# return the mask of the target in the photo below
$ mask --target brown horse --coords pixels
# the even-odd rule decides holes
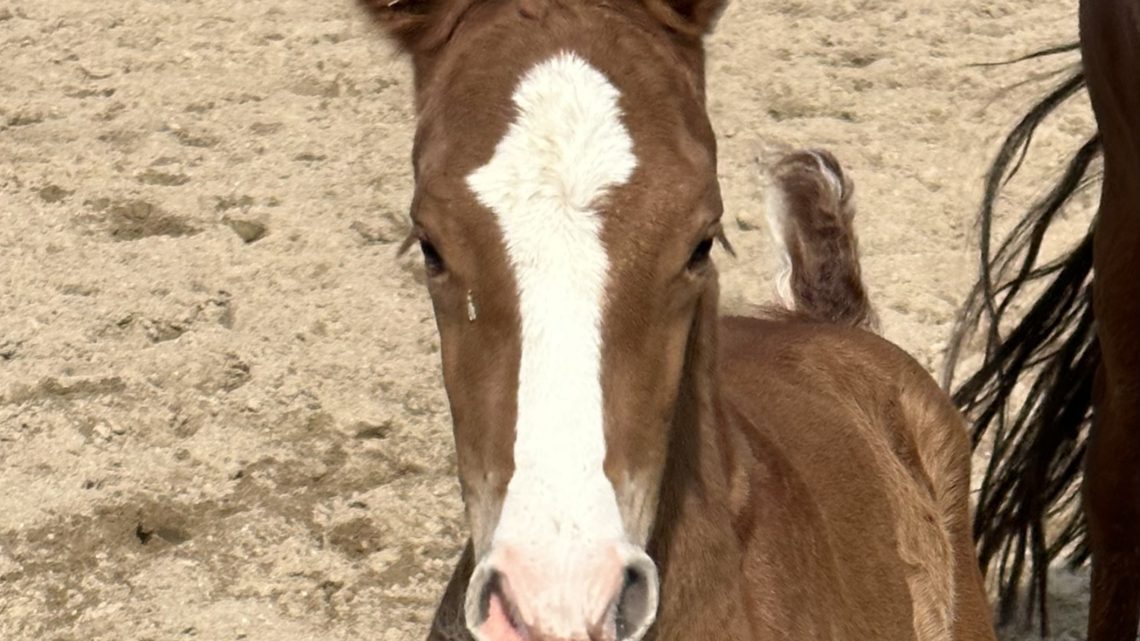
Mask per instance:
[[[833,158],[823,153],[794,154],[778,167],[773,213],[792,270],[786,288],[796,309],[767,318],[719,318],[717,275],[709,253],[722,234],[715,140],[705,109],[702,37],[720,11],[722,0],[399,0],[365,3],[382,26],[413,58],[417,108],[412,240],[420,243],[440,336],[444,379],[454,423],[460,481],[471,537],[437,613],[431,638],[491,641],[685,639],[994,639],[968,524],[969,445],[962,418],[929,375],[901,350],[859,327],[871,316],[859,275],[848,183]]]
[[[1004,618],[1012,616],[1028,561],[1032,561],[1029,608],[1039,607],[1043,634],[1048,628],[1044,609],[1048,563],[1068,549],[1074,564],[1092,558],[1092,590],[1087,638],[1098,641],[1135,638],[1140,617],[1140,334],[1140,125],[1140,4],[1133,0],[1080,0],[1080,43],[1030,56],[1080,49],[1083,67],[1033,108],[1007,139],[989,174],[982,214],[982,274],[955,333],[947,363],[947,384],[951,383],[962,343],[981,326],[986,330],[986,362],[957,389],[954,400],[975,420],[974,443],[991,434],[995,450],[983,482],[975,524],[982,565],[996,565]],[[1001,186],[1017,171],[1037,124],[1086,85],[1099,131],[1074,156],[1062,178],[1044,200],[1034,206],[993,253],[990,225]],[[1043,266],[1038,255],[1044,235],[1068,199],[1088,183],[1091,162],[1103,152],[1104,170],[1099,208],[1090,231],[1070,254]],[[1001,333],[1020,295],[1031,282],[1044,284],[1037,298],[1009,333]],[[1015,390],[1028,389],[1027,398],[1012,409]],[[1067,509],[1075,496],[1083,496],[1083,510]],[[1084,461],[1083,493],[1073,491]],[[1063,518],[1060,524],[1049,523],[1056,514]]]

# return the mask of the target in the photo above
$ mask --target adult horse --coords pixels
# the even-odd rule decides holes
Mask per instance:
[[[718,318],[717,275],[709,253],[722,234],[715,140],[705,109],[702,36],[721,10],[721,0],[398,0],[364,4],[413,59],[417,108],[412,242],[420,243],[440,336],[444,380],[452,411],[460,481],[471,537],[437,613],[432,638],[494,641],[684,639],[993,639],[968,524],[969,446],[962,419],[934,381],[905,353],[859,326],[870,316],[858,269],[848,189],[834,159],[823,153],[794,154],[780,166],[772,213],[791,265],[788,288],[798,309],[774,318]]]
[[[1135,638],[1140,617],[1140,334],[1140,131],[1140,2],[1120,0],[1080,0],[1080,48],[1083,67],[1034,107],[1008,137],[989,173],[982,214],[982,275],[963,311],[947,360],[946,384],[951,383],[962,344],[980,327],[986,328],[986,362],[955,391],[954,400],[975,420],[974,443],[989,433],[995,448],[982,485],[975,525],[982,566],[997,566],[1003,619],[1012,615],[1028,564],[1032,560],[1029,607],[1039,606],[1043,634],[1046,630],[1046,575],[1050,561],[1066,550],[1075,550],[1072,561],[1083,562],[1091,552],[1092,576],[1088,639],[1098,641]],[[999,245],[992,240],[991,219],[1001,187],[1018,170],[1037,124],[1086,85],[1099,131],[1076,153],[1059,183],[1015,227]],[[1042,239],[1066,201],[1087,183],[1091,162],[1103,152],[1104,168],[1099,209],[1088,233],[1070,254],[1044,266],[1038,260]],[[1038,297],[1008,333],[1000,332],[1029,284]],[[1073,491],[1083,463],[1084,479],[1081,495]],[[1067,509],[1075,496],[1083,496],[1083,510]],[[1064,519],[1059,525],[1049,522],[1058,512]],[[1022,388],[1028,390],[1024,401],[1014,395]]]

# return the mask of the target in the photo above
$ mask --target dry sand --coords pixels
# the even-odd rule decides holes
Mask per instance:
[[[375,37],[349,0],[306,2],[0,0],[0,640],[420,639],[463,536],[447,406],[438,371],[437,339],[415,256],[395,259],[396,242],[406,230],[412,121],[409,68]],[[726,311],[770,300],[773,263],[762,222],[758,162],[789,146],[818,145],[835,151],[857,183],[866,274],[888,336],[935,370],[955,312],[975,272],[969,237],[982,174],[1004,132],[1042,86],[1007,87],[1061,64],[1050,60],[991,70],[966,65],[1004,59],[1076,37],[1076,0],[751,0],[738,0],[727,12],[709,46],[710,112],[721,141],[721,180],[738,260],[720,257]],[[1077,104],[1039,136],[1037,176],[1052,171],[1090,126],[1089,110]],[[1085,581],[1080,574],[1059,581],[1058,638],[1080,638]],[[1089,216],[1075,211],[1062,235],[1077,235]],[[1026,198],[1042,191],[1041,184],[1022,180],[1014,192]]]

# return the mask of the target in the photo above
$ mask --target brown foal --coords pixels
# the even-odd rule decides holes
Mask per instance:
[[[969,447],[961,418],[934,381],[907,354],[860,327],[873,318],[859,276],[847,182],[833,157],[816,151],[790,156],[778,169],[773,216],[788,254],[791,309],[762,318],[718,318],[717,274],[709,253],[722,234],[715,139],[705,111],[702,37],[721,10],[721,0],[399,0],[363,3],[414,62],[418,123],[413,156],[416,180],[412,214],[440,334],[444,378],[453,416],[460,480],[471,537],[437,613],[431,638],[491,641],[685,639],[993,639],[993,631],[969,532]]]

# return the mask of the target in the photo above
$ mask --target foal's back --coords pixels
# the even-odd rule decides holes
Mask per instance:
[[[787,637],[925,639],[992,639],[987,607],[969,533],[969,444],[959,415],[923,368],[896,346],[862,329],[793,319],[729,318],[722,320],[720,365],[725,397],[739,417],[726,428],[743,431],[762,476],[784,476],[782,487],[768,480],[751,486],[767,496],[753,496],[741,505],[742,520],[754,523],[745,543],[752,547],[746,572],[753,599],[762,599],[760,627],[783,632]],[[796,594],[774,599],[773,582],[802,583],[807,576],[809,584]]]
[[[860,275],[851,184],[834,157],[820,150],[787,155],[774,170],[767,211],[777,248],[785,255],[785,272],[777,286],[784,309],[762,318],[729,317],[720,322],[719,372],[730,418],[721,429],[749,443],[753,475],[766,480],[749,484],[753,492],[734,507],[751,530],[737,533],[746,549],[746,582],[760,619],[757,626],[787,638],[884,639],[994,639],[989,612],[974,551],[969,516],[970,447],[963,419],[926,371],[905,352],[870,331],[877,323]],[[798,583],[804,587],[792,594],[771,587]]]

